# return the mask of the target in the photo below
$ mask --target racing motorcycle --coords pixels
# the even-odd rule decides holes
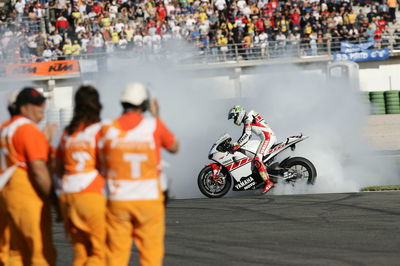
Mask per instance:
[[[233,145],[231,143],[232,139],[229,134],[223,134],[212,146],[209,152],[208,158],[214,162],[207,165],[201,170],[198,176],[198,185],[201,193],[210,198],[216,198],[223,197],[230,189],[233,182],[233,191],[255,190],[265,185],[264,181],[259,174],[257,165],[258,161],[253,160],[260,142],[259,140],[250,140],[244,145],[236,151],[232,152]],[[301,157],[293,157],[287,156],[282,160],[278,160],[277,155],[288,149],[295,150],[296,144],[309,137],[300,135],[288,137],[286,141],[274,144],[262,160],[272,181],[277,184],[278,180],[294,185],[296,182],[303,181],[310,185],[314,184],[317,176],[317,172],[312,162],[305,158]]]

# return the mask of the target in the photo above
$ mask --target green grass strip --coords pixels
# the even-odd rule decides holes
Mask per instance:
[[[400,185],[389,185],[385,186],[373,186],[362,188],[361,191],[377,191],[394,190],[400,190]]]

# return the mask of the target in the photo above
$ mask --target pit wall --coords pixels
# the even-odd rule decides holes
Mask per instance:
[[[380,61],[363,63],[359,63],[360,68],[359,73],[360,89],[363,91],[381,91],[396,90],[400,90],[400,64],[399,60],[389,60],[384,62]]]
[[[393,150],[400,151],[400,114],[391,114],[389,115],[373,115],[369,116],[365,128],[365,135],[369,138],[377,150],[395,151]]]

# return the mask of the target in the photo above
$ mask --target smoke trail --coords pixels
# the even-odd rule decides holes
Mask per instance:
[[[345,82],[327,82],[324,75],[304,71],[296,67],[286,67],[263,68],[264,75],[253,75],[243,82],[244,94],[249,97],[257,95],[245,103],[250,107],[259,110],[270,123],[278,136],[283,137],[300,133],[310,136],[311,138],[298,145],[296,155],[303,156],[313,161],[319,174],[315,186],[309,187],[297,187],[279,186],[275,189],[274,193],[339,192],[359,191],[361,187],[370,185],[393,184],[400,183],[394,163],[376,156],[371,144],[364,137],[363,133],[368,111],[368,107],[361,97],[360,93],[352,88]],[[261,97],[263,102],[258,101]]]
[[[235,97],[234,81],[226,76],[218,76],[215,70],[204,71],[175,68],[173,63],[164,60],[156,63],[145,63],[125,65],[121,62],[113,63],[112,75],[98,79],[97,85],[100,89],[104,108],[103,117],[109,119],[117,117],[122,112],[117,99],[122,89],[128,81],[138,81],[150,84],[153,96],[159,98],[162,118],[181,142],[181,152],[176,155],[163,154],[165,159],[170,165],[166,172],[171,181],[172,194],[178,198],[201,197],[197,185],[197,174],[207,162],[208,150],[217,138],[225,132],[229,132],[234,139],[238,138],[242,130],[226,119],[229,108],[235,104],[241,104],[247,109],[254,109],[260,112],[270,124],[280,140],[284,140],[287,136],[302,133],[311,137],[299,145],[294,155],[304,156],[314,162],[319,174],[316,184],[312,187],[277,186],[273,194],[358,191],[363,186],[375,184],[392,184],[398,182],[393,165],[375,156],[370,145],[363,137],[363,128],[367,115],[367,108],[360,98],[359,93],[346,86],[345,83],[329,84],[322,73],[311,72],[292,66],[276,66],[256,69],[247,74],[243,74],[241,80],[243,98]]]
[[[288,136],[302,133],[311,137],[298,145],[296,151],[290,155],[304,156],[314,163],[318,172],[317,183],[312,187],[297,186],[295,187],[279,185],[271,192],[275,194],[336,192],[358,191],[362,186],[400,183],[394,165],[374,155],[373,148],[363,137],[364,124],[367,117],[368,107],[364,105],[357,92],[342,83],[329,84],[322,73],[310,72],[298,67],[286,65],[254,68],[241,76],[242,97],[236,97],[234,82],[225,71],[207,70],[192,70],[176,66],[175,61],[180,55],[176,52],[174,57],[169,60],[159,59],[152,63],[114,58],[110,61],[110,73],[96,76],[92,84],[99,88],[104,109],[101,116],[105,119],[113,119],[120,115],[119,97],[122,89],[128,82],[139,81],[149,85],[153,96],[159,99],[161,111],[161,117],[181,142],[181,150],[177,155],[162,154],[170,166],[166,171],[170,179],[170,185],[173,196],[180,198],[202,197],[197,187],[197,175],[208,161],[207,157],[209,149],[216,139],[225,132],[230,133],[234,140],[240,136],[242,129],[227,120],[227,112],[234,104],[241,104],[248,110],[253,109],[261,113],[269,123],[280,141]],[[0,91],[1,97],[5,103],[12,89]],[[5,110],[0,110],[2,121],[7,120],[8,116]],[[25,82],[11,87],[18,88],[29,84]],[[230,195],[241,195],[236,192]]]
[[[152,96],[159,99],[161,118],[171,130],[175,133],[181,144],[181,150],[177,155],[162,154],[170,166],[167,170],[173,195],[180,198],[201,196],[196,182],[197,175],[201,169],[207,162],[208,151],[215,139],[225,131],[228,124],[226,120],[226,114],[230,104],[220,103],[218,95],[225,94],[224,90],[230,87],[224,80],[219,82],[217,78],[210,78],[200,79],[196,77],[197,73],[175,68],[170,64],[161,63],[157,64],[143,64],[127,67],[112,67],[113,76],[99,79],[96,85],[100,91],[104,109],[102,117],[106,119],[112,119],[118,116],[121,111],[118,100],[122,89],[127,82],[139,81],[150,85]],[[120,66],[122,64],[112,64]]]
[[[10,79],[8,80],[4,79],[1,85],[0,92],[0,103],[3,108],[0,108],[0,122],[3,122],[9,119],[9,114],[7,108],[8,100],[11,95],[13,91],[18,90],[22,89],[21,88],[30,86],[31,87],[35,87],[31,81],[26,80]]]

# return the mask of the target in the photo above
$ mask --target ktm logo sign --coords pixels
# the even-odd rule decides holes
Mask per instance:
[[[48,72],[60,72],[73,71],[73,67],[75,67],[71,64],[63,63],[57,63],[59,64],[55,64],[49,67]]]
[[[59,60],[61,61],[40,62],[34,63],[12,64],[6,66],[6,76],[10,77],[17,76],[22,76],[45,75],[59,75],[71,73],[79,73],[79,64],[77,60]]]

